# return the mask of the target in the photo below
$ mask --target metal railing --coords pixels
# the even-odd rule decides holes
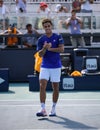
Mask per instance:
[[[43,32],[43,30],[41,22],[44,18],[49,17],[51,20],[52,18],[53,24],[53,30],[60,33],[69,33],[69,29],[65,27],[67,26],[60,21],[64,21],[62,22],[65,23],[64,22],[67,18],[71,16],[71,13],[55,13],[53,12],[49,14],[37,13],[25,13],[21,14],[11,13],[4,16],[5,15],[0,15],[0,32],[2,32],[6,29],[7,29],[10,24],[14,24],[17,28],[23,32],[25,32],[26,28],[26,24],[29,23],[31,23],[35,29],[36,28],[39,32]],[[84,32],[100,32],[100,13],[98,12],[95,12],[91,13],[77,13],[77,17],[78,16],[83,20],[83,24],[81,28],[81,31]]]
[[[69,17],[71,16],[71,13],[51,13],[48,15],[41,13],[37,14],[39,13],[28,13],[22,14],[10,13],[9,15],[3,16],[5,15],[1,16],[0,17],[0,32],[2,33],[8,28],[9,24],[13,24],[23,33],[21,34],[25,34],[26,30],[26,24],[31,23],[33,26],[34,29],[35,27],[40,34],[44,33],[44,31],[42,27],[41,20],[42,22],[43,18],[48,17],[52,19],[53,23],[53,32],[68,34],[70,35],[70,31],[66,26],[65,24],[62,24],[61,20],[64,21]],[[99,38],[100,28],[100,13],[98,12],[95,12],[91,13],[79,13],[76,15],[83,19],[83,25],[81,29],[82,35],[84,35],[84,32],[86,36],[92,35],[91,36],[89,36],[93,38],[92,34],[97,33]],[[9,36],[10,35],[1,35],[0,38],[3,38],[3,40],[4,41],[0,42],[1,45],[5,45],[6,43],[5,38]],[[24,48],[23,47],[22,41],[19,42],[21,42],[20,44],[20,48]],[[21,38],[25,35],[17,35],[17,37]],[[92,41],[90,38],[90,42],[92,43]],[[98,44],[99,45],[100,47],[100,44]]]
[[[74,48],[71,43],[68,43],[70,42],[65,40],[67,39],[67,40],[69,39],[70,40],[71,36],[75,37],[79,37],[81,36],[83,37],[85,41],[85,45],[84,48],[90,47],[88,48],[95,48],[93,47],[98,48],[100,48],[100,33],[89,33],[75,34],[74,35],[69,33],[61,33],[64,39],[64,42],[65,48]],[[23,42],[23,38],[26,37],[34,37],[34,36],[32,33],[31,35],[27,34],[20,34],[16,35],[14,34],[10,34],[6,35],[2,34],[1,36],[0,34],[0,40],[2,39],[2,42],[0,41],[0,49],[3,49],[8,48],[13,49],[13,46],[11,47],[8,46],[7,48],[7,39],[9,37],[17,37],[18,39],[18,43],[16,44],[18,49],[25,49],[28,47],[24,46]],[[36,42],[38,37],[42,35],[43,34],[39,34],[37,38],[35,39],[35,43],[34,43],[33,48],[29,48],[27,49],[32,49],[34,48],[36,51]]]

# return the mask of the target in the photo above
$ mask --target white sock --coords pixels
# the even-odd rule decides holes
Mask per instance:
[[[56,105],[57,104],[53,102],[52,108],[52,112],[55,112]]]
[[[53,102],[52,108],[53,106],[55,108],[56,107],[56,103]]]
[[[41,108],[44,109],[45,109],[45,103],[41,103]]]

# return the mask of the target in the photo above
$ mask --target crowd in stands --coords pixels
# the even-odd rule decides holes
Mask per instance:
[[[71,13],[72,10],[74,10],[78,13],[80,12],[84,13],[88,13],[92,12],[92,6],[93,0],[74,0],[70,6],[68,5],[70,4],[64,3],[59,3],[58,5],[58,3],[53,5],[53,8],[50,7],[52,6],[48,3],[44,2],[40,2],[37,9],[35,13],[43,13],[42,14],[43,16],[43,14],[47,17],[52,17],[53,13]],[[26,16],[25,18],[25,13],[28,13],[28,8],[27,4],[28,4],[26,0],[15,0],[15,10],[17,18],[17,26],[19,30],[20,28],[25,29],[25,27],[27,23],[26,20],[27,22]],[[7,22],[8,18],[9,15],[6,14],[10,14],[11,10],[11,7],[10,10],[7,8],[7,5],[5,5],[4,0],[0,0],[0,15],[1,13],[4,17],[4,14],[7,18],[5,19]],[[41,25],[39,25],[39,26],[41,30]],[[24,15],[24,16],[22,15],[23,13]],[[36,15],[40,16],[38,14]],[[32,12],[34,12],[33,10]],[[88,19],[90,20],[90,18]],[[1,19],[0,21],[1,23]],[[92,21],[88,21],[90,22]],[[6,26],[8,26],[7,24]]]
[[[74,0],[71,5],[71,9],[67,6],[61,3],[60,3],[55,4],[55,8],[52,11],[48,3],[44,2],[40,2],[40,3],[37,10],[37,14],[41,14],[39,13],[46,14],[42,18],[38,19],[38,23],[36,23],[39,29],[42,29],[42,24],[41,26],[42,20],[46,17],[52,18],[51,17],[53,16],[49,15],[49,14],[53,12],[58,14],[59,13],[71,13],[71,16],[64,20],[63,21],[63,17],[60,17],[59,21],[58,19],[58,23],[59,27],[66,26],[66,28],[69,28],[71,32],[69,33],[74,34],[81,34],[81,29],[83,26],[84,20],[85,20],[84,18],[82,19],[76,16],[76,13],[92,13],[92,8],[93,0]],[[10,12],[7,7],[4,3],[4,0],[0,0],[0,14],[4,15],[5,16],[5,24],[3,19],[0,19],[0,24],[3,23],[4,26],[4,23],[6,28],[4,28],[3,32],[0,34],[12,34],[10,33],[17,34],[21,34],[21,32],[17,31],[21,29],[19,28],[25,28],[26,26],[26,31],[28,31],[24,34],[33,34],[34,36],[32,40],[32,36],[28,37],[23,37],[23,44],[27,47],[33,47],[36,40],[35,38],[37,38],[39,33],[38,34],[37,28],[34,28],[32,24],[25,21],[27,21],[25,16],[21,15],[23,13],[27,13],[27,1],[25,0],[15,0],[16,10],[16,14],[18,14],[17,21],[17,26],[9,26],[9,24],[10,24],[8,19],[7,13],[9,14]],[[85,45],[84,40],[80,36],[76,41],[76,39],[72,37],[71,39],[72,41],[72,46],[73,44],[75,48],[77,46],[76,44],[77,40],[81,46],[83,46]],[[15,37],[9,38],[11,39],[7,41],[9,41],[13,40],[13,44],[16,44],[18,41],[19,40]],[[90,27],[91,27],[91,19],[90,17],[86,17],[88,18]],[[8,46],[11,45],[9,42],[7,42]],[[7,31],[4,30],[6,29]],[[14,31],[11,31],[12,30]]]
[[[49,2],[47,2],[47,3],[43,1],[44,2],[37,3],[36,6],[36,8],[38,4],[38,7],[36,11],[35,11],[33,7],[33,11],[30,12],[42,12],[40,11],[46,12],[44,11],[49,12],[71,12],[71,9],[78,10],[79,13],[80,11],[83,12],[83,11],[86,12],[91,12],[92,8],[92,5],[90,5],[94,3],[94,0],[74,0],[74,2],[73,0],[71,4],[70,2],[70,6],[69,8],[69,3],[66,3],[68,2],[62,3],[60,2],[56,4],[56,1],[53,5],[53,2],[52,4]],[[15,7],[16,13],[28,12],[29,9],[28,8],[29,3],[25,0],[14,0],[15,4]],[[5,4],[5,1],[4,0],[0,0],[2,2]],[[12,8],[10,8],[9,11],[12,12]],[[7,4],[6,5],[7,7]]]

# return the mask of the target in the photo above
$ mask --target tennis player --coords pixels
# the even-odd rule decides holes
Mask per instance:
[[[59,85],[61,73],[61,66],[60,53],[64,52],[64,41],[61,35],[59,34],[53,33],[52,30],[53,24],[51,20],[49,19],[44,19],[42,22],[43,29],[45,30],[45,34],[44,34],[38,39],[37,44],[37,49],[39,53],[39,56],[43,57],[43,58],[42,62],[39,76],[40,88],[40,97],[41,109],[35,114],[38,116],[47,116],[46,107],[45,109],[46,92],[47,83],[49,80],[50,78],[51,85],[52,83],[53,93],[52,100],[53,102],[51,110],[49,114],[49,116],[56,116],[56,105],[58,100],[59,94]]]

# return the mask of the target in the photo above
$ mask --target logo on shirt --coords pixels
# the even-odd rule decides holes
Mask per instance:
[[[54,42],[56,42],[55,38],[53,41]]]

